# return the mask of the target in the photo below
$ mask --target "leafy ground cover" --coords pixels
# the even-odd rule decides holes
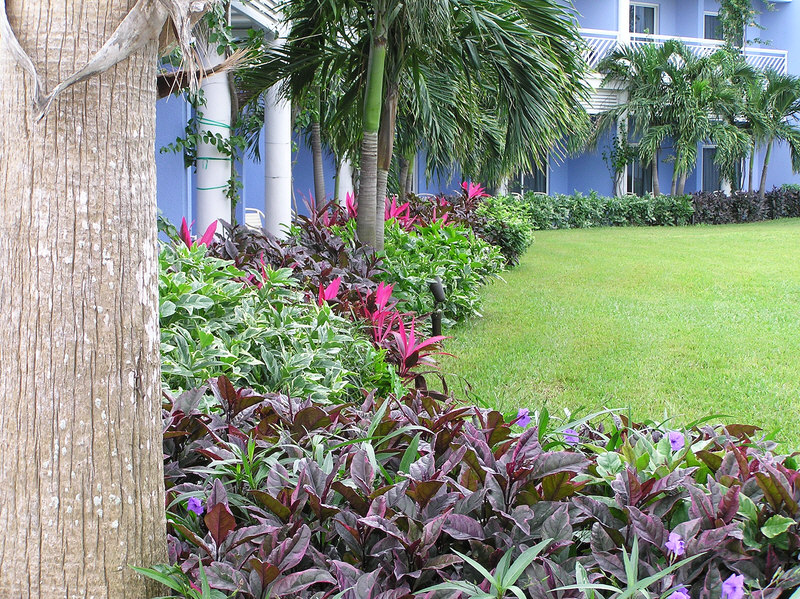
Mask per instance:
[[[462,200],[387,207],[389,252],[377,254],[353,241],[351,212],[336,209],[310,217],[285,242],[236,227],[212,243],[213,230],[195,243],[187,233],[162,248],[160,278],[164,400],[164,465],[169,562],[137,570],[164,583],[178,597],[197,599],[499,599],[511,596],[535,599],[625,599],[635,596],[689,599],[781,599],[800,585],[800,477],[796,456],[777,454],[778,446],[753,425],[718,425],[702,420],[686,424],[637,424],[622,414],[606,412],[574,420],[512,404],[502,411],[470,404],[451,389],[441,392],[427,388],[441,337],[428,337],[420,326],[428,276],[439,276],[452,295],[443,306],[456,319],[475,313],[480,301],[478,290],[504,263],[512,263],[530,239],[523,221],[505,223],[516,212],[470,197],[469,189]]]
[[[446,350],[459,358],[443,358],[443,370],[466,376],[477,396],[501,410],[548,407],[552,413],[559,407],[596,409],[603,406],[629,409],[634,418],[664,419],[666,413],[680,423],[714,413],[731,415],[735,420],[780,430],[779,437],[796,445],[800,440],[800,422],[790,415],[800,390],[800,220],[792,219],[765,223],[669,228],[611,228],[539,232],[519,266],[485,288],[483,319],[472,320],[452,332]]]

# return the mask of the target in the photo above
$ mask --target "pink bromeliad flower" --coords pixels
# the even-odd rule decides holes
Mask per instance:
[[[346,195],[345,202],[347,213],[350,218],[357,218],[358,203],[354,199],[353,195],[348,192]]]
[[[319,288],[318,303],[321,307],[325,301],[336,299],[341,282],[341,277],[335,277],[328,286],[323,288],[323,286],[320,282]]]
[[[468,199],[471,199],[484,197],[488,197],[488,194],[486,194],[484,188],[480,184],[464,181],[461,186],[465,192]]]
[[[444,352],[438,351],[430,347],[435,345],[448,337],[440,335],[421,340],[417,337],[415,329],[415,319],[412,318],[408,331],[402,319],[398,319],[398,324],[399,330],[392,333],[395,339],[400,358],[399,373],[403,378],[409,376],[412,368],[420,363],[427,363],[433,366],[434,362],[429,355],[435,353],[444,354]]]
[[[394,309],[396,302],[390,303],[393,285],[380,282],[375,293],[375,310],[371,311],[365,306],[364,311],[372,325],[372,332],[373,340],[378,344],[383,344],[393,331],[395,323],[400,316],[398,312]]]
[[[410,215],[410,203],[408,202],[398,206],[396,197],[392,197],[390,204],[388,197],[385,202],[385,212],[384,216],[385,220],[394,219],[406,230],[410,230],[413,226],[416,217],[412,218]]]
[[[192,221],[191,225],[188,225],[185,217],[183,217],[180,232],[180,237],[187,247],[191,248],[196,245],[204,245],[208,246],[214,238],[216,231],[218,221],[214,220],[208,227],[205,232],[199,240],[195,241],[192,240],[190,232],[190,227],[194,225],[195,221]]]

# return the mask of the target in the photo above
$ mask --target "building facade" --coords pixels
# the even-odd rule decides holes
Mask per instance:
[[[662,42],[667,39],[680,39],[699,55],[711,55],[720,45],[719,0],[574,0],[580,31],[588,46],[586,60],[592,68],[616,45],[632,45]],[[800,38],[795,33],[800,25],[800,1],[784,0],[766,5],[760,0],[753,0],[754,8],[760,13],[756,19],[761,27],[748,27],[745,48],[746,61],[755,67],[800,75]],[[595,149],[561,161],[550,160],[545,173],[528,174],[526,180],[536,180],[536,186],[526,188],[550,193],[597,192],[607,196],[614,193],[613,177],[603,157],[604,152],[608,153],[611,140],[609,135]],[[713,162],[714,145],[700,144],[696,168],[687,176],[686,192],[716,190],[725,187]],[[800,176],[792,173],[789,150],[785,144],[775,144],[767,176],[767,189],[786,183],[800,183]],[[617,90],[600,88],[601,76],[594,74],[589,78],[593,88],[592,101],[586,109],[595,114],[620,100]],[[630,165],[622,183],[622,191],[637,193],[652,189],[651,172],[636,165]],[[672,167],[669,160],[672,150],[667,142],[660,153],[659,182],[662,190],[669,190],[672,177]],[[758,180],[764,149],[760,148],[756,158]]]
[[[592,68],[615,45],[658,43],[666,39],[680,39],[699,55],[710,54],[721,45],[717,0],[573,0],[581,33],[587,43],[586,60]],[[289,210],[301,211],[313,193],[313,171],[310,151],[302,139],[296,136],[289,141],[290,112],[285,105],[271,109],[261,138],[261,163],[247,158],[236,167],[242,181],[241,199],[236,208],[237,218],[242,223],[248,208],[262,214],[268,229],[278,232],[288,219]],[[166,217],[175,223],[185,216],[189,221],[198,219],[197,228],[203,227],[210,217],[203,210],[211,186],[204,169],[213,168],[214,162],[199,160],[196,169],[184,167],[183,156],[158,151],[183,134],[185,125],[191,115],[191,108],[178,97],[160,100],[157,107],[157,155],[159,206]],[[746,61],[755,66],[800,75],[800,0],[772,0],[769,7],[760,0],[754,0],[759,26],[747,30]],[[610,134],[593,149],[565,159],[551,158],[545,168],[517,175],[508,182],[509,191],[538,191],[552,194],[596,191],[604,195],[613,195],[616,186],[602,153],[609,152]],[[241,0],[233,3],[235,28],[262,27],[279,43],[280,35],[276,0]],[[714,190],[724,186],[713,163],[714,145],[700,144],[696,168],[687,177],[685,191]],[[417,157],[413,186],[416,191],[430,193],[451,193],[459,187],[460,179],[457,167],[432,181],[424,177],[424,152]],[[788,147],[777,143],[773,149],[767,180],[767,189],[786,183],[800,183],[800,176],[792,173]],[[595,114],[619,101],[619,91],[601,88],[601,75],[594,73],[589,76],[593,91],[587,110]],[[617,191],[640,193],[652,188],[651,172],[637,165],[631,165]],[[669,189],[672,176],[671,149],[666,142],[660,154],[659,179],[661,190]],[[325,158],[326,188],[331,198],[336,170],[332,155]],[[755,159],[759,169],[763,158],[763,147]]]

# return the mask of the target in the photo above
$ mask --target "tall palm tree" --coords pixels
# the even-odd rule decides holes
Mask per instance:
[[[791,160],[793,172],[800,172],[800,127],[797,122],[800,117],[800,77],[782,74],[768,69],[764,74],[764,85],[763,92],[755,97],[760,103],[753,107],[753,111],[760,113],[762,119],[759,123],[763,128],[763,137],[765,141],[766,149],[762,166],[760,183],[758,193],[760,199],[764,198],[766,187],[767,174],[774,143],[778,141],[786,142],[790,148]]]
[[[687,176],[696,165],[698,144],[704,141],[714,142],[718,148],[716,160],[726,178],[731,179],[736,166],[747,151],[747,136],[736,123],[741,109],[740,85],[750,72],[738,62],[732,60],[730,51],[723,50],[709,57],[696,57],[685,44],[671,39],[661,46],[653,44],[615,50],[601,62],[598,68],[605,73],[604,85],[621,83],[628,95],[627,101],[601,115],[596,135],[616,125],[617,119],[627,116],[633,118],[633,134],[639,138],[638,148],[640,160],[653,166],[653,191],[658,196],[658,152],[665,140],[671,139],[675,152],[674,167],[670,193],[683,194]]]
[[[498,110],[506,122],[506,151],[522,156],[533,145],[534,155],[545,155],[549,146],[574,132],[580,119],[580,104],[586,93],[583,75],[585,67],[579,53],[581,42],[573,20],[561,0],[372,0],[347,0],[324,2],[301,0],[289,3],[287,16],[293,23],[285,53],[263,66],[261,80],[275,82],[275,75],[290,78],[292,91],[311,82],[316,71],[324,78],[334,72],[344,72],[348,87],[340,106],[343,115],[353,119],[355,98],[363,98],[360,118],[362,132],[358,235],[362,241],[382,247],[382,219],[377,218],[379,186],[384,189],[392,154],[402,89],[407,81],[420,105],[430,100],[425,66],[434,65],[457,81],[467,81],[472,87],[496,89]],[[428,115],[436,114],[435,106],[420,107]],[[424,114],[421,123],[432,123]]]
[[[595,140],[603,132],[616,127],[619,118],[629,118],[632,123],[631,133],[638,138],[639,157],[642,163],[652,165],[653,193],[659,196],[660,190],[658,175],[658,153],[664,140],[672,133],[672,123],[669,106],[665,101],[675,75],[670,73],[675,63],[681,64],[690,53],[683,44],[675,40],[667,40],[663,45],[651,44],[617,48],[599,62],[598,70],[605,75],[602,86],[621,85],[627,94],[627,100],[619,105],[602,113],[598,120]]]
[[[742,105],[741,82],[753,76],[753,70],[744,63],[739,54],[723,49],[708,57],[697,57],[684,47],[680,60],[671,60],[666,71],[670,79],[666,101],[673,130],[671,134],[676,154],[672,193],[682,195],[688,173],[696,166],[698,145],[705,140],[717,145],[715,160],[726,180],[732,181],[748,148],[748,135],[736,124]]]

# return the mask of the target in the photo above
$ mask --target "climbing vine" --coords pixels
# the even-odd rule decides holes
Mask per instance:
[[[739,48],[743,47],[747,41],[745,37],[747,26],[754,26],[763,29],[757,22],[756,17],[759,13],[754,9],[752,0],[720,0],[719,16],[722,27],[724,40],[728,43]],[[768,10],[774,9],[771,3],[765,0],[764,4]]]
[[[195,92],[185,91],[185,99],[194,108],[194,113],[187,123],[183,135],[160,149],[162,153],[183,153],[185,167],[197,167],[198,160],[229,160],[231,164],[231,174],[225,189],[225,195],[230,199],[232,210],[237,205],[242,184],[235,168],[236,161],[241,159],[247,146],[246,136],[242,133],[244,120],[252,117],[242,117],[234,104],[233,112],[235,116],[231,125],[210,120],[202,113],[206,102],[202,89]],[[207,38],[209,46],[214,47],[220,56],[229,55],[238,50],[245,50],[252,55],[262,49],[264,43],[263,32],[250,29],[245,40],[236,40],[229,24],[228,11],[228,2],[215,4],[203,17],[204,26],[208,33]],[[197,150],[201,143],[209,144],[217,150],[222,157],[198,157]],[[161,59],[166,63],[171,64],[180,63],[181,58],[179,50]],[[208,127],[227,128],[231,129],[230,136],[212,132]],[[232,95],[235,102],[235,90]]]
[[[614,135],[607,146],[606,145],[601,154],[602,158],[605,162],[611,176],[612,184],[615,189],[620,176],[624,173],[627,166],[635,160],[637,156],[636,149],[627,142],[627,128],[625,124],[621,124],[619,131],[619,135]]]

